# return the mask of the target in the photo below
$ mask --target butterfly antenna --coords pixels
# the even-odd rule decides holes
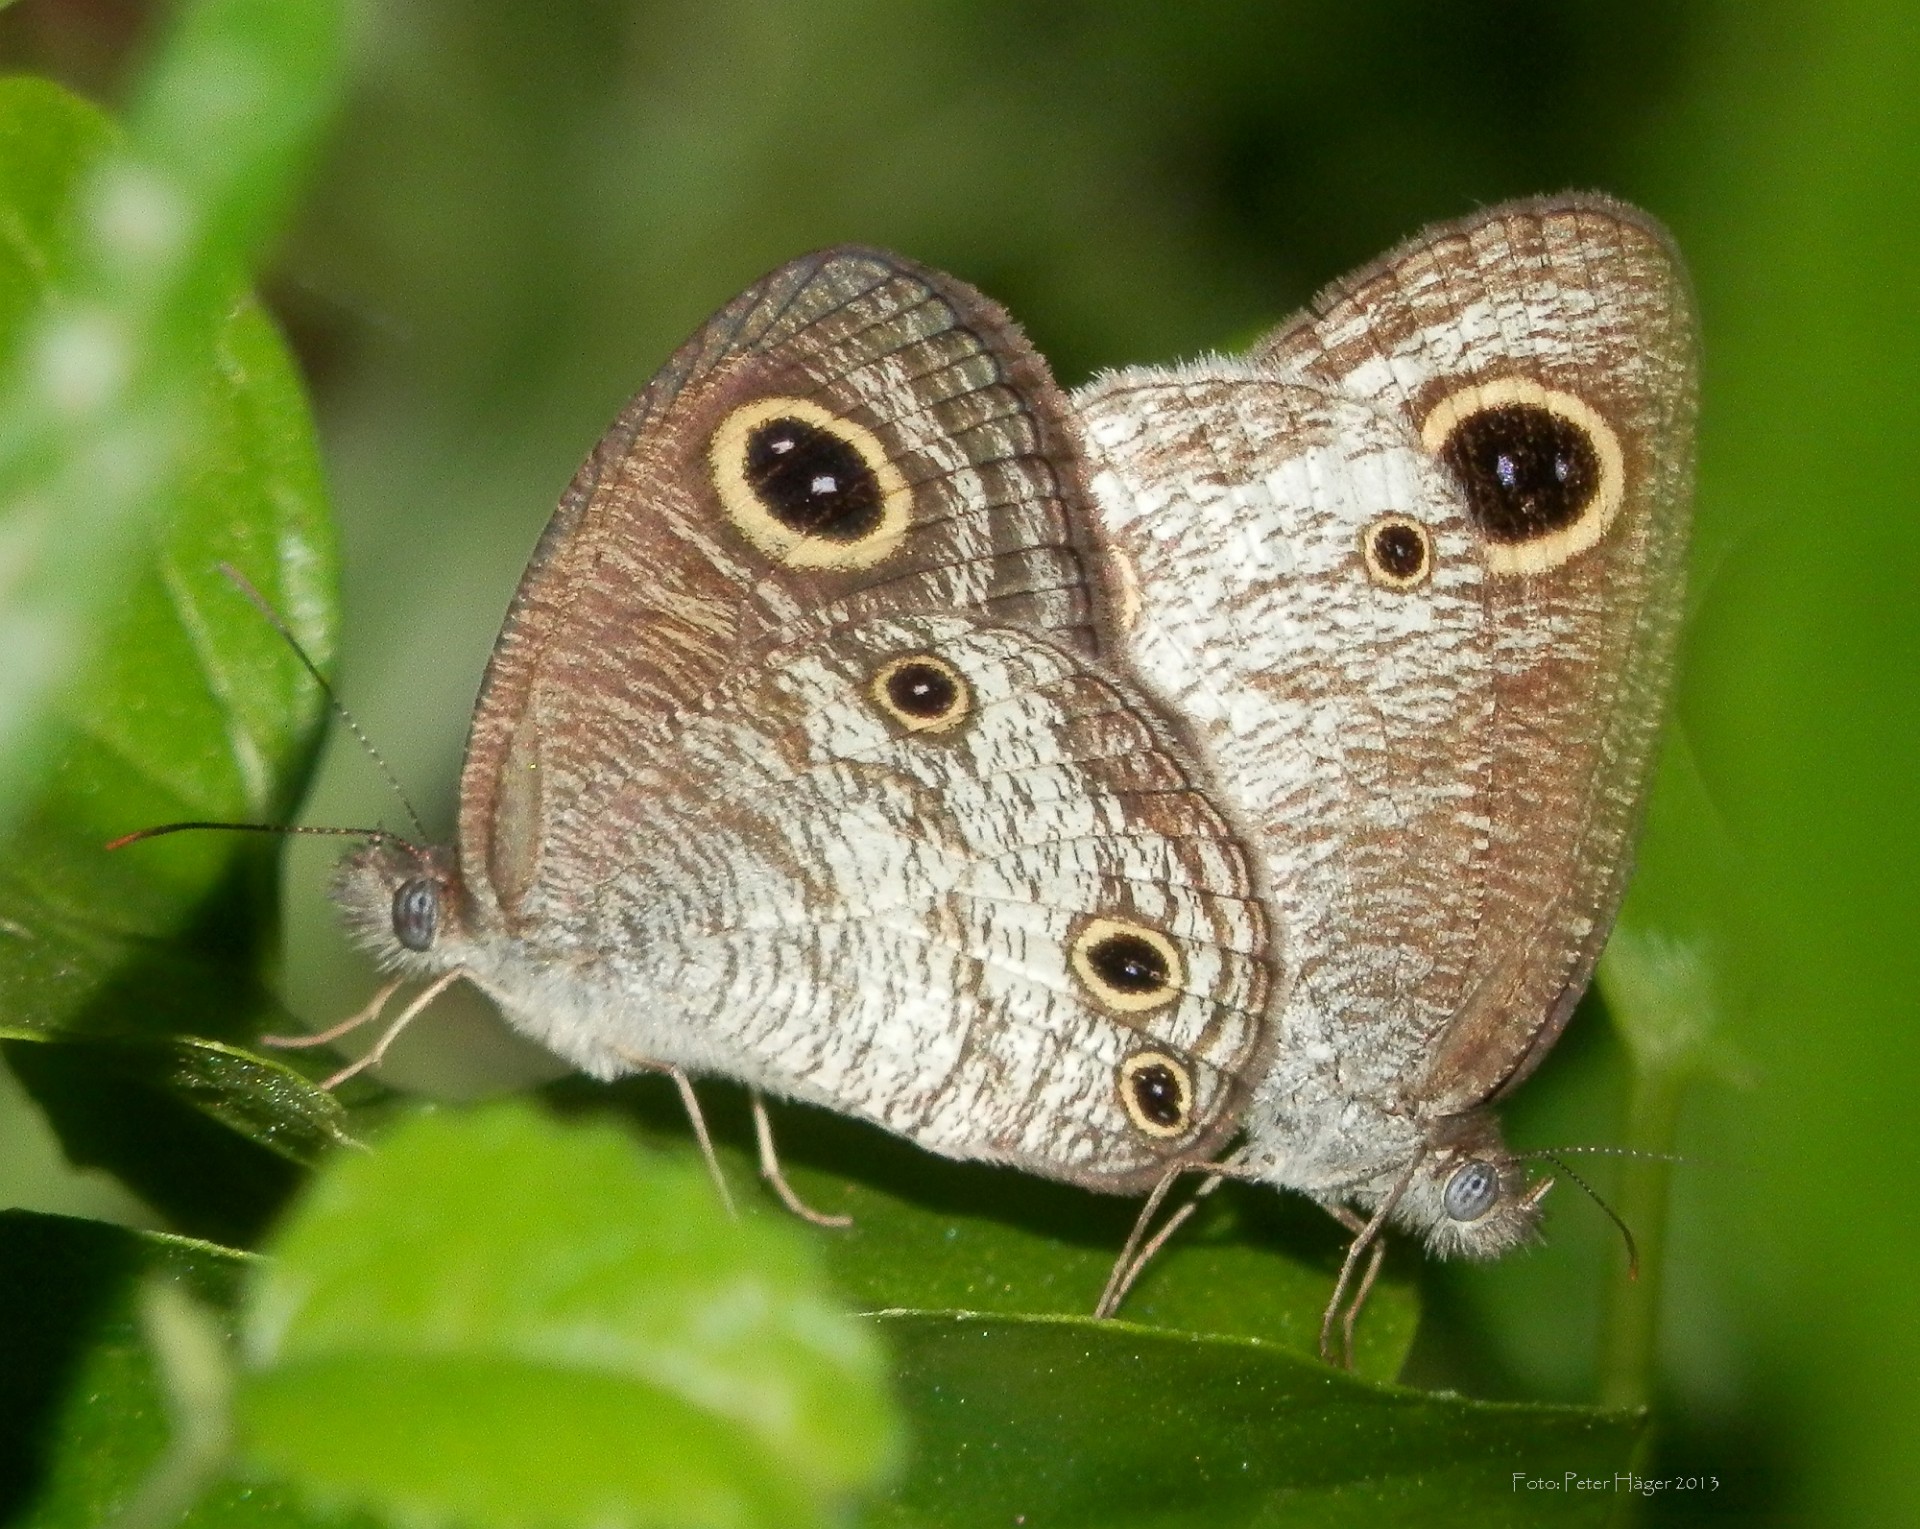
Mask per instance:
[[[377,828],[343,828],[301,825],[258,824],[211,821],[184,821],[140,829],[110,841],[103,847],[108,851],[114,851],[135,843],[180,832],[210,830],[282,835],[347,836],[396,845],[419,854],[420,846],[386,830]]]
[[[1627,1224],[1597,1192],[1578,1174],[1571,1169],[1555,1152],[1543,1152],[1528,1155],[1537,1156],[1553,1163],[1592,1199],[1619,1231],[1624,1241],[1629,1262],[1628,1279],[1637,1282],[1639,1265],[1636,1239]],[[1657,1156],[1654,1154],[1640,1154],[1624,1151],[1616,1155]]]
[[[386,761],[339,698],[328,680],[318,669],[284,619],[235,565],[222,561],[218,568],[285,641],[322,692],[331,710],[355,738],[400,802],[416,832],[424,840],[427,836],[426,829]]]
[[[1688,1161],[1684,1156],[1625,1147],[1597,1145],[1577,1145],[1545,1150],[1528,1151],[1515,1154],[1516,1160],[1548,1159],[1563,1167],[1556,1155],[1588,1155],[1630,1158],[1680,1165]]]

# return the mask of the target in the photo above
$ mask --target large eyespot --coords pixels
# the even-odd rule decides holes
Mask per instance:
[[[899,547],[910,524],[912,495],[902,474],[872,431],[807,399],[771,396],[740,407],[727,416],[709,439],[709,459],[715,485],[726,514],[757,548],[788,568],[841,570],[872,567]]]
[[[1371,522],[1361,534],[1361,552],[1369,579],[1378,586],[1397,591],[1411,590],[1426,582],[1432,571],[1433,549],[1431,534],[1421,522],[1403,515],[1388,515]]]
[[[1450,469],[1466,497],[1468,512],[1487,543],[1487,567],[1497,575],[1537,574],[1551,570],[1598,543],[1618,513],[1624,497],[1624,462],[1618,438],[1609,424],[1583,400],[1523,378],[1508,378],[1465,386],[1439,402],[1422,425],[1422,444]]]
[[[1070,966],[1094,997],[1107,1008],[1125,1013],[1141,1012],[1161,1007],[1177,999],[1185,981],[1179,949],[1163,933],[1142,924],[1098,917],[1088,921],[1070,945]]]
[[[392,904],[392,924],[395,936],[402,946],[422,953],[431,947],[436,937],[439,908],[439,891],[437,882],[430,878],[413,878],[402,883],[395,891]]]
[[[1158,1051],[1142,1051],[1129,1056],[1119,1068],[1118,1087],[1122,1105],[1135,1125],[1146,1134],[1159,1138],[1177,1137],[1190,1129],[1192,1105],[1192,1082],[1187,1066],[1172,1056]]]
[[[931,654],[918,654],[889,661],[876,673],[869,685],[869,694],[883,713],[909,732],[946,732],[963,722],[972,710],[971,688],[956,667]]]
[[[1472,1160],[1462,1165],[1451,1174],[1443,1191],[1443,1209],[1452,1220],[1465,1223],[1479,1220],[1492,1209],[1499,1197],[1501,1185],[1499,1173],[1495,1166],[1482,1160]]]

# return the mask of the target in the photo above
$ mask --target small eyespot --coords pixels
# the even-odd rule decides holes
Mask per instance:
[[[1426,526],[1409,516],[1388,515],[1372,521],[1361,534],[1361,552],[1369,579],[1377,585],[1395,591],[1411,590],[1425,583],[1430,576],[1433,562],[1432,537]]]
[[[761,551],[788,568],[840,570],[873,567],[898,548],[910,523],[912,495],[903,476],[874,432],[807,399],[771,396],[739,407],[723,420],[710,439],[708,453],[715,489],[730,520]]]
[[[438,883],[430,878],[413,878],[402,883],[395,891],[392,904],[392,925],[396,939],[407,949],[424,952],[432,946],[436,937],[439,907]]]
[[[1458,1167],[1449,1178],[1443,1192],[1443,1208],[1452,1220],[1465,1223],[1479,1220],[1492,1209],[1499,1197],[1501,1187],[1500,1176],[1494,1165],[1481,1160],[1472,1160]]]
[[[1187,1066],[1164,1052],[1142,1051],[1127,1058],[1120,1066],[1118,1084],[1121,1101],[1131,1121],[1145,1134],[1162,1139],[1183,1135],[1191,1125],[1192,1083]]]
[[[1624,500],[1624,460],[1616,432],[1594,408],[1578,397],[1518,377],[1468,385],[1442,399],[1427,415],[1421,430],[1424,447],[1449,468],[1465,498],[1467,512],[1486,543],[1487,567],[1497,575],[1547,573],[1598,543],[1614,519]]]
[[[1088,921],[1071,944],[1070,966],[1096,999],[1110,1009],[1130,1014],[1158,1008],[1175,1001],[1183,988],[1184,974],[1180,952],[1170,939],[1156,929],[1128,921],[1098,918]]]
[[[868,685],[870,697],[885,715],[910,732],[940,733],[953,729],[966,719],[972,708],[972,691],[963,675],[951,664],[931,654],[917,654],[888,661],[874,676]]]

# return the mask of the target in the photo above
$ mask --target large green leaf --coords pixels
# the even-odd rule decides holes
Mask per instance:
[[[477,1526],[801,1525],[825,1521],[828,1506],[883,1473],[897,1452],[880,1351],[871,1331],[836,1309],[795,1226],[729,1219],[696,1165],[638,1151],[626,1134],[605,1125],[560,1127],[515,1104],[458,1117],[429,1115],[402,1122],[373,1155],[344,1154],[328,1166],[280,1236],[248,1302],[247,1367],[236,1410],[245,1457],[321,1499],[363,1503],[399,1520],[451,1519]]]
[[[134,1501],[169,1447],[169,1400],[149,1332],[140,1319],[139,1293],[147,1282],[161,1278],[190,1293],[216,1312],[231,1312],[247,1267],[247,1257],[209,1244],[73,1219],[0,1211],[0,1355],[0,1519],[15,1529],[103,1529]],[[323,1516],[295,1508],[284,1488],[229,1480],[214,1484],[178,1529],[372,1529],[374,1521]]]
[[[843,1292],[875,1304],[909,1438],[904,1468],[868,1515],[872,1523],[1124,1525],[1604,1521],[1614,1511],[1643,1426],[1637,1415],[1483,1404],[1367,1383],[1302,1356],[1295,1327],[1315,1320],[1326,1286],[1258,1243],[1305,1232],[1286,1223],[1178,1244],[1128,1313],[1165,1326],[1017,1312],[1085,1310],[1127,1207],[1007,1175],[937,1163],[845,1123],[781,1112],[801,1189],[862,1219],[853,1232],[808,1231],[753,1193],[730,1224],[692,1153],[640,1156],[607,1125],[560,1131],[510,1106],[463,1118],[403,1119],[374,1154],[340,1156],[264,1261],[49,1217],[0,1222],[0,1268],[17,1300],[14,1330],[64,1333],[56,1356],[25,1346],[9,1435],[51,1455],[31,1525],[86,1522],[69,1504],[128,1501],[166,1442],[151,1363],[130,1323],[127,1287],[157,1259],[192,1257],[195,1294],[222,1306],[252,1280],[238,1418],[249,1468],[215,1487],[189,1522],[224,1525],[230,1504],[259,1502],[262,1523],[293,1523],[358,1502],[383,1523],[439,1515],[464,1524],[714,1523],[810,1523],[823,1480],[843,1495],[887,1457],[873,1347],[817,1294],[820,1257]],[[850,1176],[799,1163],[831,1158],[836,1140],[865,1154]],[[1270,1337],[1198,1336],[1210,1320]],[[924,1194],[894,1194],[917,1156]],[[971,1310],[926,1309],[959,1296]]]
[[[0,605],[0,648],[10,659],[0,674],[0,828],[13,826],[54,757],[42,715],[81,670],[149,530],[167,518],[172,491],[201,473],[208,374],[229,368],[234,358],[223,330],[252,258],[293,194],[293,170],[309,151],[337,89],[342,23],[338,0],[198,0],[179,8],[130,95],[126,134],[87,153],[78,138],[64,145],[30,119],[17,138],[35,161],[34,142],[83,151],[77,164],[35,163],[26,174],[33,208],[55,205],[44,193],[69,169],[54,225],[18,236],[38,286],[37,301],[14,304],[19,325],[0,345],[0,481],[8,554],[7,598]]]
[[[1097,1195],[1021,1173],[942,1159],[870,1127],[818,1110],[774,1105],[773,1119],[783,1165],[794,1187],[820,1211],[851,1215],[852,1227],[818,1233],[834,1282],[862,1309],[956,1309],[1003,1314],[1084,1316],[1092,1311],[1141,1202]],[[1246,1335],[1308,1357],[1317,1355],[1320,1320],[1345,1246],[1346,1233],[1310,1203],[1249,1186],[1228,1186],[1151,1266],[1124,1306],[1129,1319],[1183,1332]],[[1413,1340],[1419,1312],[1402,1254],[1376,1290],[1356,1331],[1358,1373],[1381,1380],[1395,1377]],[[626,1109],[656,1143],[685,1145],[686,1125],[677,1094],[663,1079],[637,1079],[609,1088],[574,1079],[553,1086],[549,1094],[576,1110]],[[746,1212],[786,1217],[770,1193],[752,1189],[757,1171],[745,1098],[737,1088],[704,1083],[699,1090],[723,1165]]]
[[[0,853],[0,1038],[77,1161],[112,1167],[184,1225],[229,1235],[258,1220],[285,1186],[285,1173],[260,1163],[250,1177],[273,1190],[241,1205],[192,1160],[146,1150],[135,1116],[175,1142],[204,1135],[194,1118],[212,1119],[281,1157],[303,1162],[340,1133],[338,1110],[294,1069],[236,1054],[230,1046],[280,1019],[261,977],[276,922],[273,847],[230,835],[187,835],[107,853],[106,841],[146,825],[183,819],[273,821],[289,811],[306,776],[322,715],[320,693],[286,645],[222,571],[234,566],[275,605],[317,663],[328,663],[336,634],[335,551],[305,399],[279,338],[237,283],[222,252],[224,298],[204,349],[176,348],[200,370],[175,382],[192,404],[190,434],[151,467],[141,492],[156,505],[151,528],[137,531],[114,598],[75,594],[101,624],[80,662],[13,743],[45,761],[27,798],[11,803]],[[70,235],[74,201],[117,151],[115,130],[90,107],[45,82],[15,78],[0,83],[0,348],[13,350],[84,278],[84,244]],[[5,511],[16,532],[35,504],[16,497]],[[43,1055],[36,1048],[84,1040],[85,1054]],[[213,1151],[246,1156],[213,1136]]]
[[[912,1470],[873,1523],[921,1528],[1025,1523],[1063,1529],[1216,1529],[1276,1525],[1603,1524],[1618,1517],[1626,1471],[1645,1422],[1639,1414],[1491,1404],[1374,1386],[1252,1340],[1200,1340],[1085,1319],[984,1318],[970,1314],[902,1314],[885,1318],[916,1440]]]

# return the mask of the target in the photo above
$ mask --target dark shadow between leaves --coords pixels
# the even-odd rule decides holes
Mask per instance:
[[[216,1263],[203,1253],[170,1257],[164,1246],[103,1223],[17,1211],[0,1212],[0,1326],[0,1447],[0,1522],[12,1523],[39,1492],[60,1441],[56,1431],[82,1363],[104,1343],[135,1343],[133,1292],[142,1275],[163,1271],[186,1281],[194,1294],[224,1309],[234,1301],[239,1264]]]
[[[1138,1198],[1099,1194],[996,1165],[961,1162],[935,1155],[876,1127],[811,1106],[782,1102],[770,1105],[782,1164],[789,1169],[810,1169],[913,1204],[931,1214],[988,1220],[1027,1234],[1076,1247],[1118,1253],[1140,1204]],[[691,1138],[678,1094],[666,1078],[638,1077],[607,1085],[572,1076],[547,1086],[546,1097],[565,1114],[612,1110],[629,1119],[651,1142],[684,1146]],[[727,1082],[700,1080],[698,1092],[714,1142],[751,1162],[756,1158],[747,1091]]]
[[[3,1043],[6,1060],[49,1120],[70,1162],[112,1172],[181,1233],[229,1245],[252,1246],[303,1180],[300,1167],[209,1117],[175,1090],[176,1059],[162,1042],[86,1040]]]

